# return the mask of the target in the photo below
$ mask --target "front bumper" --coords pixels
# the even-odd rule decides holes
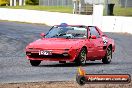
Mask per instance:
[[[32,50],[28,49],[27,51],[26,49],[26,55],[27,59],[32,60],[39,60],[44,61],[42,60],[55,61],[74,61],[75,59],[78,55],[78,50],[74,49],[70,50],[49,50],[52,51],[52,55],[39,55],[39,51],[41,50],[34,49]]]

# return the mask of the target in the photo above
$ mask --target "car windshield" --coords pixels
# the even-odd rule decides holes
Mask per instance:
[[[87,30],[86,26],[68,26],[64,27],[58,26],[54,26],[54,28],[53,26],[47,34],[46,34],[45,38],[70,38],[72,39],[77,38],[87,38]]]

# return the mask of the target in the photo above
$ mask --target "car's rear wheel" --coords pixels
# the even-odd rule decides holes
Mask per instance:
[[[112,56],[112,49],[109,47],[108,46],[105,57],[102,59],[102,62],[105,64],[109,64],[111,62]]]
[[[42,62],[39,60],[30,60],[30,64],[33,66],[37,66]]]
[[[80,66],[81,65],[85,65],[86,64],[87,52],[86,48],[82,48],[80,52],[76,61],[76,64]]]

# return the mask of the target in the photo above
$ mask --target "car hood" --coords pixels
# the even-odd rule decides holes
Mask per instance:
[[[39,39],[34,42],[29,44],[28,48],[33,48],[46,49],[69,49],[73,46],[75,46],[84,40],[82,39],[71,39],[57,38],[42,38],[44,39]]]

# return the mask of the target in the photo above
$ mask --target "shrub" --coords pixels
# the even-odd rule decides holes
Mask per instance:
[[[38,5],[39,4],[39,0],[26,0],[26,4],[31,5]]]
[[[7,0],[0,0],[0,6],[5,6],[10,3],[9,2],[8,0]]]

